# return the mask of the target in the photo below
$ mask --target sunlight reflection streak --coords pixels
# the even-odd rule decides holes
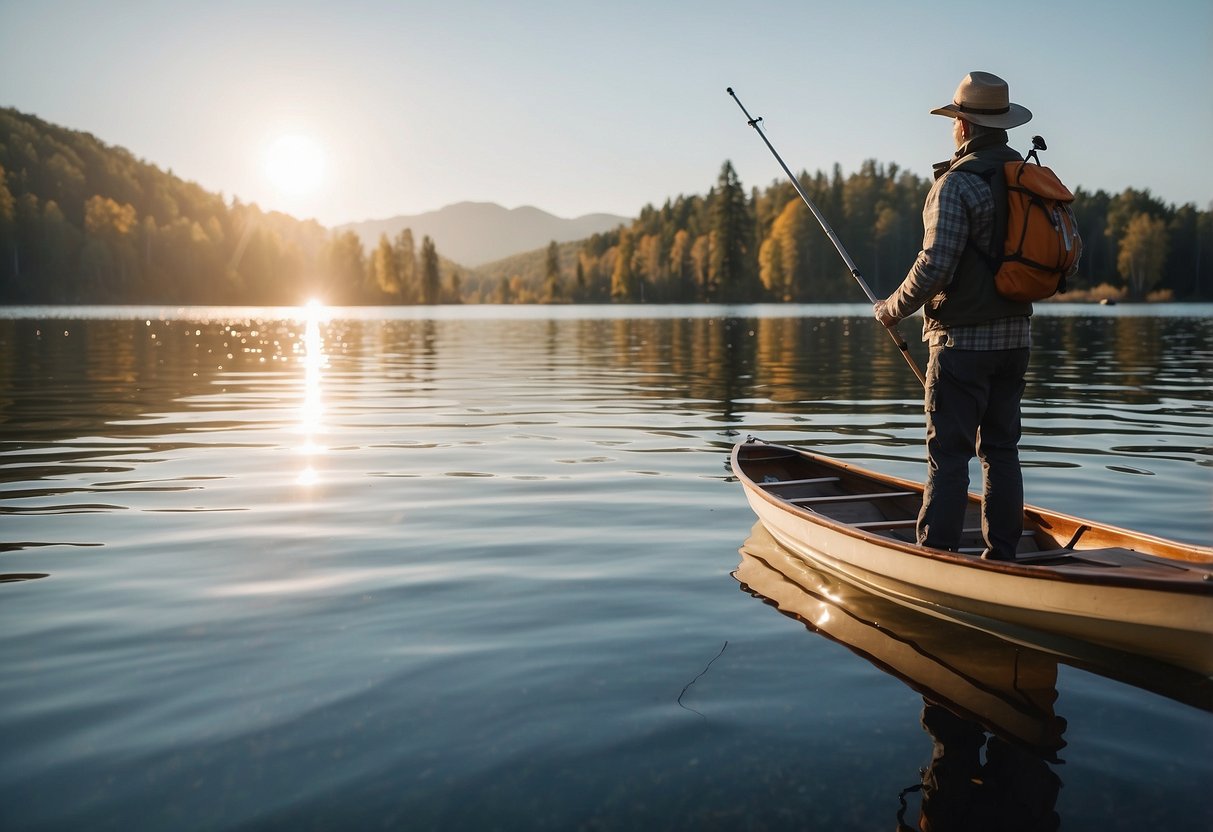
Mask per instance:
[[[305,308],[304,359],[304,395],[300,410],[300,424],[299,429],[303,436],[298,452],[305,458],[305,463],[296,480],[297,484],[305,487],[316,484],[320,479],[312,458],[322,453],[327,449],[315,438],[324,432],[324,408],[322,396],[322,370],[328,365],[320,329],[320,322],[327,317],[327,310],[318,300],[310,300]]]

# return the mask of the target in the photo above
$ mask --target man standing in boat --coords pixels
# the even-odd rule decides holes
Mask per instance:
[[[1012,560],[1022,533],[1023,487],[1017,447],[1021,435],[1020,404],[1029,359],[1031,303],[1007,300],[996,293],[988,257],[1002,246],[995,229],[1006,228],[1006,198],[1000,175],[984,176],[978,171],[1000,171],[1004,162],[1023,158],[1008,146],[1007,130],[1030,121],[1031,111],[1010,101],[1007,82],[988,72],[972,72],[962,80],[951,103],[930,112],[952,118],[956,150],[951,160],[935,165],[935,182],[925,202],[923,247],[901,285],[892,295],[874,305],[875,318],[888,327],[924,308],[923,340],[930,345],[924,402],[929,470],[916,536],[921,545],[954,550],[959,546],[967,504],[968,464],[976,452],[981,458],[983,474],[982,528],[986,559]]]

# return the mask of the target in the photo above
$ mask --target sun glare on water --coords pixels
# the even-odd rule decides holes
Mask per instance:
[[[267,149],[265,160],[265,174],[272,184],[282,193],[295,196],[305,195],[314,191],[323,183],[325,170],[324,152],[320,145],[310,137],[298,134],[287,134],[279,137],[272,142]]]
[[[306,487],[317,485],[321,479],[315,459],[327,450],[318,439],[324,432],[324,406],[322,394],[322,373],[327,364],[320,324],[327,319],[327,309],[318,299],[310,299],[303,308],[304,334],[301,346],[303,354],[304,378],[303,400],[300,409],[299,430],[303,437],[298,450],[304,459],[304,464],[295,481],[298,485]]]

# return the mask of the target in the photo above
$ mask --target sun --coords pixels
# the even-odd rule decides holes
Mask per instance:
[[[324,181],[325,161],[323,149],[313,138],[299,134],[287,134],[278,137],[268,146],[265,163],[265,174],[272,184],[282,193],[294,196],[301,196],[315,191]]]

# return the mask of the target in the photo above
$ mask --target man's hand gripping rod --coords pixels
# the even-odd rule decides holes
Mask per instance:
[[[746,117],[749,125],[754,128],[784,171],[799,195],[811,211],[821,227],[836,249],[854,278],[870,301],[875,304],[878,300],[862,276],[858,268],[827,221],[807,194],[796,177],[788,167],[759,126],[762,118],[752,118],[731,87],[727,87],[727,92],[736,102]],[[917,378],[925,385],[925,377],[909,352],[908,345],[893,326],[885,327]]]

